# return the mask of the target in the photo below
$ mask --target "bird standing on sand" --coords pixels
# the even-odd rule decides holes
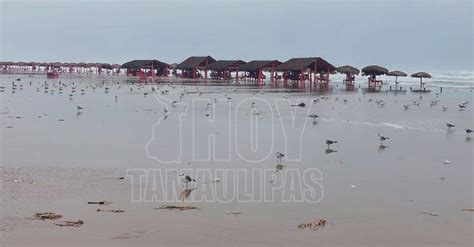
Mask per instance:
[[[197,180],[193,178],[186,174],[182,173],[178,175],[178,179],[185,185],[186,189],[188,184],[190,182],[197,182]]]
[[[277,164],[281,164],[281,162],[282,158],[286,155],[280,152],[276,152],[275,155],[277,159]]]
[[[380,141],[382,146],[383,144],[384,146],[384,141],[388,140],[389,139],[391,138],[380,135],[380,133],[378,134],[379,138]]]
[[[446,125],[448,128],[448,130],[452,130],[450,129],[456,126],[455,125],[450,123],[447,123]]]
[[[80,111],[84,109],[83,107],[79,106],[77,106],[77,111]]]
[[[472,134],[473,130],[471,129],[467,129],[465,130],[468,136],[470,135],[471,132]]]
[[[328,145],[328,150],[330,147],[330,145],[337,143],[338,143],[338,141],[328,140],[326,140],[326,144]]]

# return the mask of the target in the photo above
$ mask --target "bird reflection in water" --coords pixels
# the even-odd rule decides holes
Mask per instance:
[[[378,147],[378,153],[382,152],[383,151],[387,148],[390,147],[383,144],[380,144]]]
[[[276,166],[276,170],[277,172],[282,171],[285,166],[281,164],[277,164]]]
[[[191,188],[189,189],[185,189],[182,191],[181,191],[179,199],[183,201],[189,197],[191,195],[192,191],[196,189],[197,188]]]

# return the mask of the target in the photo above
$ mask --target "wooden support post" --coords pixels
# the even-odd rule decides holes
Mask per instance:
[[[236,73],[236,82],[238,85],[239,79],[239,66],[237,66]]]
[[[207,68],[208,64],[208,58],[206,58],[205,63],[205,78],[207,81],[208,77],[208,72]]]
[[[156,77],[156,74],[155,74],[153,62],[152,61],[151,68],[151,77]]]
[[[304,83],[304,70],[301,70],[300,75],[300,82],[303,83]]]
[[[327,71],[326,83],[326,87],[329,88],[330,78],[330,72],[329,67]]]
[[[314,73],[313,78],[314,76],[312,83],[316,83],[317,81],[317,62],[315,62],[314,67],[314,71],[313,75]]]
[[[271,75],[270,76],[270,80],[272,84],[275,83],[275,74],[274,76],[275,71],[275,67],[276,66],[272,65]]]

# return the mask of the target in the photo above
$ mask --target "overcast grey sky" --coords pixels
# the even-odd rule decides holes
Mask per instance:
[[[168,63],[179,62],[192,55],[211,55],[217,59],[273,59],[286,60],[292,57],[320,56],[337,66],[348,64],[360,67],[371,64],[380,64],[390,69],[431,70],[473,70],[473,0],[457,1],[445,0],[431,1],[409,0],[389,1],[302,1],[238,1],[234,0],[222,1],[116,1],[97,0],[93,1],[9,1],[1,0],[1,43],[0,60],[27,61],[98,62],[122,63],[134,59],[154,58]]]

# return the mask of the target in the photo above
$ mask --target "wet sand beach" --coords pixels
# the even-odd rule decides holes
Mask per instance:
[[[472,246],[473,213],[461,208],[473,208],[473,135],[466,134],[465,129],[474,129],[472,86],[445,87],[441,94],[438,87],[431,87],[431,93],[394,92],[365,93],[361,90],[348,92],[335,84],[330,92],[319,92],[290,88],[180,83],[143,84],[126,82],[125,77],[60,78],[46,81],[42,76],[0,75],[0,85],[6,88],[0,95],[1,180],[0,243],[5,246],[320,246]],[[288,171],[317,169],[321,172],[320,187],[314,191],[320,201],[282,202],[280,196],[269,202],[232,200],[211,202],[195,202],[192,197],[211,189],[221,193],[227,185],[235,184],[237,193],[243,193],[249,184],[265,185],[259,193],[266,193],[285,186],[283,182],[294,181]],[[145,180],[141,185],[126,174],[131,169],[177,169],[198,178],[188,199],[172,201],[132,202],[134,194],[146,187],[152,195],[157,181]],[[219,170],[271,170],[271,177],[231,178],[218,173],[202,177],[195,171],[200,169]],[[158,185],[179,192],[183,189],[175,174],[169,173],[159,178],[167,178]],[[31,219],[37,212],[53,212],[64,216],[56,222]],[[317,219],[328,220],[319,230],[299,229],[298,225]],[[162,205],[193,205],[199,209],[186,211],[157,210]],[[62,220],[81,220],[85,223],[79,227],[60,227],[53,224]],[[275,152],[283,152],[282,169],[277,167]],[[111,205],[90,205],[88,201],[111,201]],[[97,209],[125,210],[123,213],[97,212]],[[327,150],[326,139],[338,141]],[[468,100],[465,109],[460,110],[459,103]],[[379,134],[390,138],[381,144]],[[456,126],[448,130],[447,122]],[[305,107],[292,106],[304,103]],[[312,114],[319,115],[313,121]],[[218,176],[220,182],[212,182]]]

